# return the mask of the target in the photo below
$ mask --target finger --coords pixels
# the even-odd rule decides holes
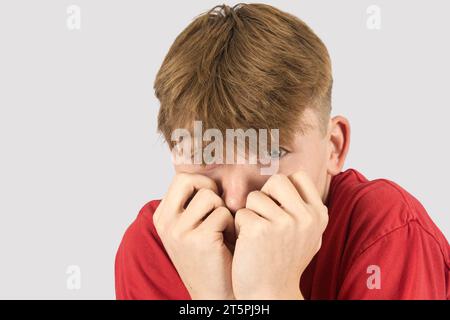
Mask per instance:
[[[270,221],[274,221],[281,214],[287,214],[267,195],[261,191],[253,191],[248,194],[245,207],[255,212],[264,218]]]
[[[225,233],[231,237],[235,237],[235,232],[234,221],[233,217],[231,213],[227,208],[222,206],[217,208],[209,215],[207,217],[201,224],[198,228],[204,228],[216,232],[221,232]]]
[[[297,172],[289,176],[288,177],[305,203],[313,205],[323,205],[323,202],[318,190],[314,183],[305,171],[297,171]]]
[[[236,237],[238,238],[242,230],[246,228],[250,228],[255,226],[258,224],[262,223],[264,221],[258,214],[251,210],[246,208],[242,208],[244,209],[239,209],[236,213],[234,218]]]
[[[156,221],[159,219],[173,220],[180,213],[184,210],[188,201],[194,196],[195,192],[203,188],[206,189],[210,189],[217,192],[217,186],[213,180],[208,177],[199,174],[179,173],[174,178],[167,192],[160,205],[161,208],[165,208],[164,213],[164,217],[155,217]]]
[[[298,212],[304,209],[305,204],[300,195],[297,191],[295,187],[287,176],[279,174],[271,176],[264,185],[261,191],[268,195],[271,198],[277,201],[280,207],[287,212],[292,215],[297,215],[297,211]]]
[[[197,229],[207,229],[207,230],[219,233],[223,240],[223,242],[231,252],[234,252],[235,245],[236,239],[236,235],[233,215],[231,213],[226,207],[219,207],[214,210],[201,224]]]
[[[188,205],[186,209],[179,217],[179,227],[183,230],[191,230],[198,226],[208,215],[217,208],[224,206],[224,202],[215,192],[210,189],[200,189],[195,195]]]

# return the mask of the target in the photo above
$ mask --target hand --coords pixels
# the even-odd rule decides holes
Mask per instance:
[[[233,291],[237,299],[303,299],[300,289],[300,277],[314,256],[320,248],[322,235],[328,222],[328,215],[327,208],[322,202],[320,195],[312,182],[304,172],[298,172],[292,176],[276,175],[271,176],[260,191],[253,191],[247,196],[246,208],[237,211],[235,218],[235,224],[237,237],[232,266]]]
[[[229,210],[224,206],[224,202],[217,194],[217,187],[213,180],[205,176],[193,174],[182,173],[176,175],[166,195],[154,213],[153,222],[168,254],[175,266],[192,299],[234,299],[232,288],[231,275],[232,252],[235,239],[234,220]]]

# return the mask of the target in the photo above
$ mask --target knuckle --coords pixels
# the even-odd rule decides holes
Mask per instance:
[[[318,207],[316,206],[312,206],[310,207],[310,211],[314,213],[314,215],[321,224],[323,223],[327,223],[328,221],[328,208],[323,204]]]
[[[328,224],[329,220],[328,210],[326,208],[325,210],[321,211],[320,216],[319,214],[321,225],[322,226],[324,230]]]
[[[257,200],[260,195],[260,191],[254,190],[250,192],[247,196],[246,205],[248,205],[252,203]]]
[[[300,170],[292,174],[292,178],[294,178],[296,180],[300,180],[300,181],[306,177],[307,177],[306,172],[302,170]]]
[[[276,185],[284,182],[287,178],[285,175],[279,173],[272,175],[269,179],[269,183],[272,184]]]
[[[197,193],[195,196],[203,201],[213,202],[216,206],[219,206],[223,204],[223,201],[221,197],[216,194],[213,190],[206,188],[201,188]]]
[[[175,188],[175,187],[179,189],[179,190],[183,190],[188,189],[191,183],[191,179],[189,174],[187,173],[177,173],[172,182],[171,187]]]
[[[211,190],[206,188],[203,188],[199,189],[196,195],[197,196],[201,198],[207,198],[214,197],[217,195]]]
[[[322,206],[319,211],[321,216],[322,217],[328,219],[328,210],[327,206],[323,205]]]
[[[177,173],[174,178],[174,182],[177,184],[182,184],[187,183],[189,175],[189,174],[183,172],[181,173]]]
[[[228,208],[224,207],[225,206],[221,206],[217,208],[213,211],[217,213],[215,214],[218,214],[226,216],[231,216],[231,213]]]
[[[316,254],[320,249],[322,246],[322,237],[320,237],[317,247],[315,251]]]
[[[245,213],[245,209],[243,208],[238,210],[237,210],[235,214],[235,220],[239,220],[238,219],[240,220]]]
[[[237,210],[234,216],[235,225],[236,224],[240,224],[242,217],[243,216],[245,211],[243,210],[245,209],[240,209],[238,210]]]

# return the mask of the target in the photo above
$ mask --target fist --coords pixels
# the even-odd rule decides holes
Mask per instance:
[[[271,176],[260,191],[253,191],[248,195],[245,208],[238,211],[235,216],[235,227],[237,236],[232,267],[233,291],[237,299],[303,299],[299,288],[301,275],[320,248],[322,235],[328,222],[328,212],[315,186],[305,172],[298,172],[291,176],[287,176],[278,174]]]
[[[235,234],[233,217],[228,209],[224,206],[224,202],[217,194],[217,185],[209,178],[201,175],[181,173],[176,175],[167,193],[154,213],[153,220],[156,229],[167,252],[191,296],[192,299],[233,299],[231,276],[232,251],[234,248]]]

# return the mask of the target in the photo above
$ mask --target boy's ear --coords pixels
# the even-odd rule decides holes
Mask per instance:
[[[330,175],[334,176],[341,172],[349,149],[350,143],[350,125],[349,120],[342,116],[336,116],[331,119],[330,120],[328,138],[329,138],[328,143],[329,149],[328,153],[329,155],[327,168]]]

